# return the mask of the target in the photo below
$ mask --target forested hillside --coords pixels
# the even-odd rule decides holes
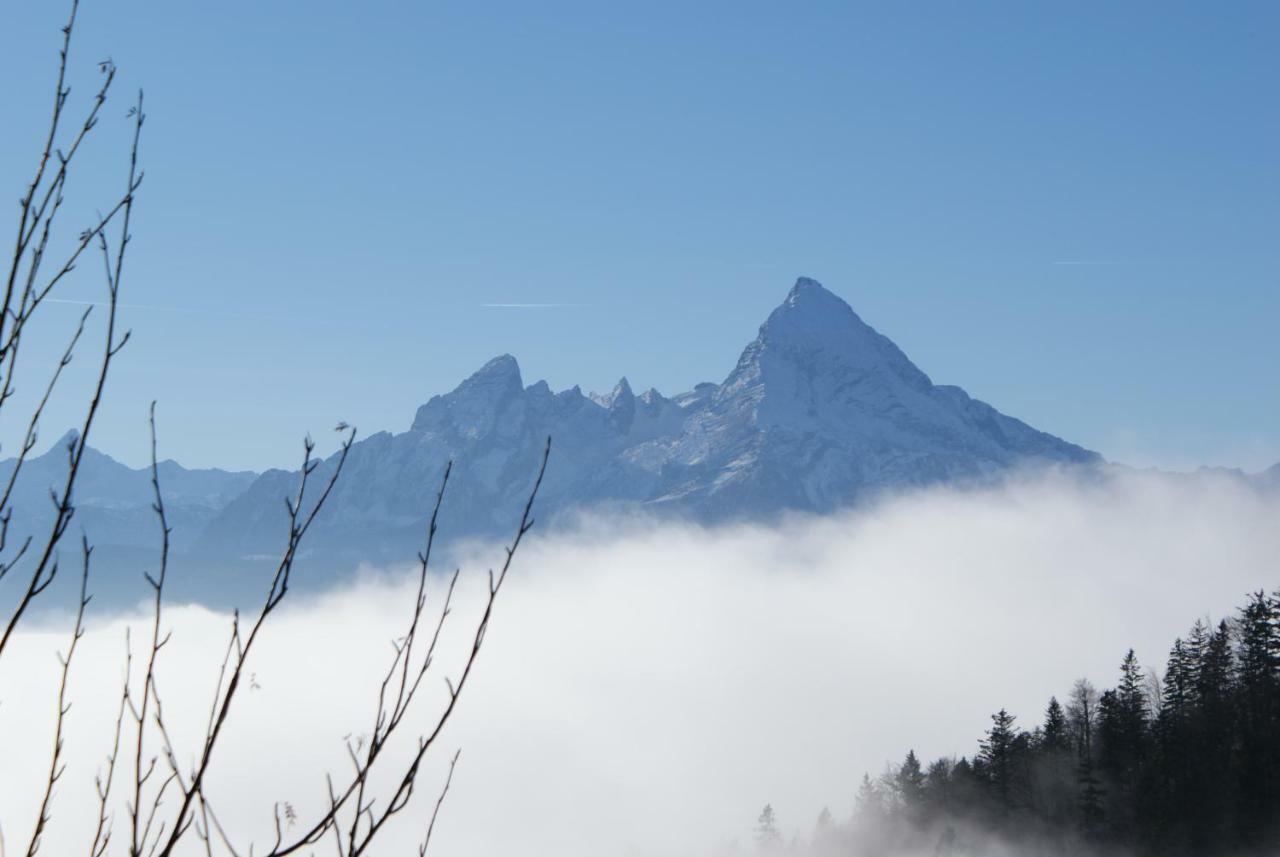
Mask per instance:
[[[944,758],[925,765],[912,752],[876,780],[864,775],[852,819],[841,825],[825,810],[813,836],[813,850],[820,854],[985,854],[1007,848],[1009,853],[1182,855],[1271,854],[1280,841],[1280,596],[1258,591],[1231,618],[1212,625],[1200,619],[1171,648],[1163,675],[1143,669],[1132,649],[1121,658],[1116,686],[1099,692],[1088,680],[1078,680],[1063,701],[1051,697],[1037,724],[1027,730],[1010,711],[997,710],[972,757]],[[755,831],[758,844],[783,846],[772,808],[766,808]]]

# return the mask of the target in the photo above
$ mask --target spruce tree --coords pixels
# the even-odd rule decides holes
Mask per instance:
[[[885,801],[883,792],[868,774],[864,773],[855,801],[855,815],[858,821],[868,824],[880,821],[885,816]]]
[[[983,773],[965,757],[961,757],[951,768],[949,779],[949,793],[955,814],[961,816],[972,815],[979,807],[985,791]]]
[[[981,743],[979,756],[999,809],[1006,814],[1014,808],[1015,801],[1016,751],[1015,743],[1018,736],[1014,726],[1015,719],[1005,708],[992,715],[992,725]]]
[[[1163,687],[1162,715],[1170,722],[1177,722],[1187,714],[1194,699],[1192,661],[1189,657],[1182,639],[1177,638],[1169,654]]]
[[[1036,787],[1033,796],[1036,809],[1052,827],[1066,828],[1072,825],[1076,816],[1077,797],[1070,725],[1066,711],[1056,697],[1051,697],[1045,711],[1044,725],[1041,729],[1034,765],[1033,781]]]
[[[939,759],[930,764],[924,778],[925,819],[930,820],[954,814],[952,776],[952,763],[945,759]]]
[[[1097,710],[1095,757],[1100,768],[1109,773],[1114,774],[1120,766],[1121,756],[1120,750],[1122,726],[1119,700],[1116,690],[1105,690],[1099,698]]]
[[[1077,782],[1079,790],[1079,825],[1082,832],[1088,837],[1099,837],[1105,828],[1105,811],[1103,805],[1104,793],[1094,771],[1093,761],[1089,756],[1081,757],[1077,770]]]
[[[1280,742],[1276,739],[1280,726],[1280,638],[1276,600],[1259,591],[1250,595],[1237,620],[1236,671],[1239,748],[1237,777],[1242,833],[1246,842],[1257,843],[1280,810],[1280,778],[1276,772],[1280,761]]]
[[[1197,619],[1188,633],[1184,646],[1184,668],[1186,675],[1188,697],[1187,703],[1192,706],[1198,706],[1201,702],[1201,677],[1205,659],[1208,654],[1212,633],[1208,624],[1203,619]]]
[[[1133,650],[1129,649],[1121,663],[1119,684],[1114,693],[1113,719],[1106,747],[1108,765],[1119,791],[1120,811],[1115,823],[1124,830],[1131,831],[1136,822],[1137,811],[1136,798],[1141,768],[1148,754],[1147,745],[1150,711],[1145,684],[1145,676]]]
[[[1044,751],[1050,753],[1058,753],[1067,751],[1070,746],[1069,728],[1065,711],[1055,696],[1051,698],[1046,709],[1045,720],[1042,731],[1041,747]]]
[[[778,830],[775,811],[770,804],[766,804],[758,817],[756,825],[753,832],[756,843],[763,848],[769,849],[776,848],[781,842],[781,835]]]
[[[1150,707],[1146,692],[1146,684],[1145,675],[1137,659],[1133,649],[1129,649],[1121,665],[1121,680],[1116,690],[1121,716],[1131,741],[1145,732],[1150,711]]]
[[[894,779],[895,786],[901,801],[902,809],[907,819],[914,823],[920,820],[924,813],[924,774],[921,766],[912,749],[896,773]]]

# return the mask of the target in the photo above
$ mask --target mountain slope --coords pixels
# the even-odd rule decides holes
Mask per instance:
[[[150,468],[133,469],[90,447],[86,447],[77,479],[72,533],[79,533],[82,529],[96,547],[105,548],[125,546],[153,548],[158,544],[159,526],[152,507],[153,493]],[[166,511],[174,530],[172,539],[177,550],[190,545],[220,509],[256,481],[256,472],[232,472],[215,469],[190,470],[169,459],[157,464]],[[68,469],[67,447],[77,436],[74,431],[67,434],[43,454],[24,461],[12,494],[13,519],[11,536],[23,537],[46,528],[52,521],[51,489],[62,490]],[[17,463],[11,458],[0,462],[0,485],[7,484]]]
[[[847,304],[812,280],[802,277],[743,353],[735,369],[710,398],[708,407],[694,416],[676,446],[672,458],[698,470],[695,477],[681,481],[666,499],[690,502],[715,516],[784,507],[824,512],[854,501],[869,490],[987,476],[1024,462],[1092,463],[1102,460],[1096,454],[1036,430],[971,398],[958,387],[936,386],[891,341],[863,322]]]
[[[321,557],[379,559],[412,556],[446,460],[456,461],[442,524],[454,536],[505,532],[517,518],[546,436],[554,438],[553,460],[539,502],[543,520],[576,509],[619,505],[672,513],[703,521],[767,518],[788,510],[823,512],[854,503],[882,489],[993,477],[1021,464],[1100,464],[1099,455],[1032,428],[953,387],[935,385],[888,339],[863,322],[847,304],[813,280],[802,278],[760,329],[722,384],[700,384],[691,392],[668,399],[654,390],[636,396],[624,378],[608,396],[587,396],[577,387],[554,393],[544,381],[526,387],[514,357],[496,357],[451,392],[420,406],[408,432],[374,435],[354,445],[343,476],[313,531],[312,551]],[[294,474],[271,470],[220,511],[200,539],[200,549],[239,557],[276,552],[285,538],[281,498],[294,482]],[[315,476],[327,474],[331,459]]]

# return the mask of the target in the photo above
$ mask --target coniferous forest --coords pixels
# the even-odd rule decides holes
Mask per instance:
[[[912,752],[877,779],[864,775],[850,824],[836,824],[824,809],[813,838],[814,851],[823,854],[971,854],[992,852],[1050,854],[1224,855],[1273,853],[1280,840],[1280,592],[1270,595],[1254,592],[1232,618],[1213,625],[1201,620],[1172,645],[1163,675],[1143,670],[1132,649],[1121,658],[1115,687],[1099,691],[1088,680],[1078,680],[1063,699],[1051,698],[1029,727],[1005,709],[995,712],[972,757],[942,758],[926,765]],[[757,843],[781,842],[771,807],[755,828]]]

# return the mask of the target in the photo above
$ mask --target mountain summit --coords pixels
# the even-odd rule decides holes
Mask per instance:
[[[344,474],[313,531],[315,547],[365,559],[399,556],[417,542],[446,461],[456,462],[441,527],[453,534],[505,533],[528,492],[546,435],[554,438],[553,459],[538,503],[544,520],[574,509],[620,505],[675,513],[693,520],[766,519],[788,510],[827,512],[857,502],[881,490],[959,480],[988,479],[1025,464],[1089,464],[1101,462],[1099,455],[1032,428],[953,387],[935,385],[893,342],[864,322],[845,302],[811,278],[800,278],[759,330],[722,384],[705,383],[670,399],[651,389],[637,397],[624,377],[609,394],[587,396],[577,387],[555,393],[543,380],[524,387],[518,363],[509,354],[495,358],[453,390],[420,406],[408,432],[376,434],[354,445]],[[275,470],[262,475],[244,494],[227,505],[203,534],[202,549],[239,555],[270,554],[284,537],[280,499],[294,475]]]

